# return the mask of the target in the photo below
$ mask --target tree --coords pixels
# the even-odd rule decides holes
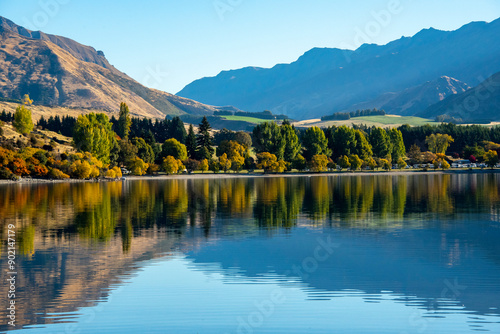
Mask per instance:
[[[70,167],[70,172],[73,177],[80,179],[86,179],[90,178],[92,170],[92,168],[88,161],[84,160],[76,160]]]
[[[170,137],[178,140],[180,143],[185,144],[187,135],[183,121],[177,116],[175,116],[170,122],[168,132]]]
[[[370,158],[369,158],[367,162],[366,161],[366,165],[372,170],[375,170],[377,168],[377,164],[375,160],[376,159]]]
[[[355,171],[362,167],[363,162],[359,157],[358,155],[354,154],[353,154],[349,156],[349,161],[351,168],[351,170]]]
[[[333,148],[334,148],[333,155],[333,159],[338,158],[342,156],[348,156],[355,153],[357,144],[356,139],[356,135],[355,130],[344,125],[337,128],[336,129],[333,135],[333,141],[334,139]]]
[[[272,154],[268,152],[263,152],[258,154],[257,155],[258,161],[257,168],[262,169],[266,172],[270,171],[272,168],[274,163],[278,162],[276,155]]]
[[[178,172],[182,164],[179,160],[174,157],[170,155],[166,157],[165,157],[163,161],[162,166],[163,170],[169,175],[173,174]]]
[[[305,158],[300,154],[298,154],[294,160],[292,162],[292,168],[299,170],[297,171],[302,171],[306,169],[307,165],[307,162]]]
[[[252,139],[249,133],[243,131],[239,131],[235,133],[232,140],[236,141],[237,142],[241,145],[245,146],[246,148],[250,148],[252,145]]]
[[[361,130],[355,130],[355,137],[356,145],[354,153],[359,156],[359,158],[365,161],[369,160],[373,155],[372,148],[370,144]]]
[[[371,132],[369,138],[370,142],[372,146],[373,155],[380,158],[390,158],[392,149],[391,146],[390,139],[385,129],[379,128],[374,128]]]
[[[380,159],[380,164],[383,169],[387,171],[391,170],[392,167],[390,162],[386,159]]]
[[[406,155],[406,151],[401,131],[397,129],[393,128],[388,131],[389,138],[391,143],[392,150],[391,153],[391,157],[393,161],[399,161],[400,158],[404,158]]]
[[[326,155],[322,154],[323,155],[314,155],[311,160],[311,170],[315,172],[321,172],[326,171],[328,163],[328,158]]]
[[[111,150],[115,144],[115,134],[112,130],[112,125],[109,121],[107,115],[100,113],[101,114],[90,113],[86,115],[80,115],[77,120],[74,129],[74,134],[73,138],[75,146],[77,149],[83,152],[89,152],[94,156],[105,164],[110,164],[110,154]]]
[[[193,159],[196,157],[197,145],[196,135],[195,134],[194,129],[192,124],[190,124],[188,131],[188,133],[186,139],[186,144],[187,154],[189,158]]]
[[[227,170],[231,168],[231,165],[232,163],[230,159],[229,160],[226,153],[225,153],[219,157],[219,163],[220,167],[226,174]]]
[[[434,153],[442,153],[444,154],[450,145],[450,144],[454,142],[454,140],[450,135],[446,134],[442,134],[438,133],[439,134],[430,134],[432,135],[426,137],[425,141],[428,146],[429,150],[430,151]]]
[[[32,98],[31,100],[28,94],[25,94],[22,99],[21,101],[23,105],[28,105],[28,106],[32,105],[33,101]]]
[[[283,159],[288,162],[292,162],[300,152],[302,147],[298,136],[296,131],[294,127],[286,123],[281,125],[281,129],[282,137],[285,143],[284,154]]]
[[[134,145],[132,143],[130,140],[123,139],[118,142],[118,164],[127,165],[136,157],[138,152],[138,148]]]
[[[203,159],[200,163],[199,168],[202,172],[203,173],[209,170],[209,164],[207,159]]]
[[[132,122],[130,117],[129,114],[129,108],[126,103],[122,102],[120,106],[119,116],[117,126],[117,135],[121,137],[123,139],[127,139],[129,135]]]
[[[12,124],[15,129],[20,133],[24,135],[27,135],[33,130],[34,126],[32,120],[32,115],[31,110],[25,108],[24,105],[20,105],[22,106],[17,107],[15,112],[14,115],[13,123]]]
[[[450,168],[450,166],[446,159],[446,157],[444,153],[437,153],[436,156],[435,160],[433,162],[434,168],[436,169],[440,167],[444,170]]]
[[[142,138],[135,137],[132,141],[133,145],[137,148],[137,156],[142,159],[145,163],[150,164],[154,163],[155,159],[155,155],[152,147]]]
[[[200,163],[199,161],[192,159],[187,159],[184,164],[188,172],[190,173],[199,169]]]
[[[410,148],[409,152],[408,153],[408,158],[410,159],[410,163],[413,165],[416,164],[420,164],[422,161],[422,154],[421,150],[419,146],[415,144],[413,144]]]
[[[313,156],[318,155],[323,155],[330,156],[331,152],[328,146],[328,141],[323,130],[318,127],[314,126],[308,128],[303,135],[302,142],[304,150],[303,155],[307,160],[311,160]]]
[[[161,152],[162,157],[172,156],[176,159],[182,160],[183,161],[187,159],[187,150],[185,145],[181,143],[176,139],[175,138],[171,138],[171,139],[166,140],[162,146],[162,154]]]
[[[279,159],[284,159],[284,156],[286,143],[283,137],[283,134],[280,127],[274,122],[264,122],[254,127],[253,132],[253,142],[256,154],[267,152],[274,155]]]
[[[351,165],[348,157],[344,155],[344,156],[339,157],[338,162],[338,166],[343,169],[345,168],[346,169],[350,167]]]
[[[397,164],[399,169],[403,169],[407,167],[407,163],[405,161],[401,156],[397,161]]]
[[[245,163],[245,159],[241,156],[236,156],[229,160],[231,160],[232,161],[231,168],[234,171],[238,173],[243,167]]]
[[[227,153],[227,157],[232,160],[238,156],[244,157],[244,156],[248,155],[248,149],[242,145],[235,141],[231,140],[229,141],[225,140],[220,143],[215,154],[220,157],[225,153],[226,155]]]
[[[214,172],[213,173],[217,174],[220,170],[220,165],[218,160],[212,159],[209,165],[210,170]]]
[[[485,153],[485,162],[490,168],[491,166],[492,170],[499,161],[498,153],[496,151],[490,150],[489,151]]]
[[[210,133],[211,127],[206,116],[204,116],[199,126],[197,141],[197,152],[198,160],[206,159],[211,160],[214,153],[214,148],[211,146],[213,145],[212,141],[212,137]]]

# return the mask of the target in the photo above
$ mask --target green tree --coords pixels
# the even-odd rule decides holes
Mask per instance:
[[[311,160],[311,170],[315,172],[321,172],[326,171],[328,163],[328,158],[326,155],[322,154],[320,155],[314,155]]]
[[[380,159],[380,164],[383,169],[387,171],[391,170],[392,167],[390,162],[386,159]]]
[[[198,134],[197,139],[197,152],[198,160],[202,160],[204,159],[211,160],[214,153],[213,142],[212,137],[210,133],[211,127],[206,117],[203,117],[202,121],[199,126]]]
[[[351,168],[351,170],[355,171],[362,167],[363,162],[359,157],[358,155],[354,154],[353,154],[349,156],[349,161]]]
[[[438,133],[439,134],[432,134],[426,137],[425,141],[428,146],[429,150],[430,151],[434,153],[446,153],[446,151],[450,145],[450,144],[454,142],[454,140],[450,135],[446,134],[442,134]]]
[[[214,173],[216,174],[219,173],[220,169],[220,165],[218,160],[214,159],[212,159],[209,165],[209,169]]]
[[[246,148],[250,148],[252,145],[252,139],[249,133],[243,131],[239,131],[235,133],[232,140],[236,141],[237,142],[241,145],[245,146]]]
[[[388,131],[388,133],[390,140],[392,149],[391,153],[391,157],[393,161],[399,161],[400,158],[404,158],[406,155],[406,151],[404,143],[402,134],[400,130],[393,128]]]
[[[339,157],[338,162],[338,166],[340,166],[340,168],[345,169],[349,168],[351,165],[348,156],[344,156],[346,155]]]
[[[166,140],[162,146],[162,154],[161,152],[162,157],[172,156],[176,159],[183,161],[187,159],[187,150],[185,145],[181,143],[176,139],[175,138],[171,138],[171,139]]]
[[[399,169],[403,169],[407,167],[407,163],[405,161],[402,157],[400,157],[397,162],[397,164],[399,168]]]
[[[373,155],[380,158],[389,158],[391,154],[392,150],[390,139],[385,129],[379,128],[374,128],[371,132],[369,138],[370,142],[372,146]]]
[[[136,146],[132,144],[133,143],[129,140],[123,139],[118,142],[119,151],[118,154],[118,163],[126,166],[127,165],[137,156],[138,150]]]
[[[377,164],[375,160],[376,159],[370,158],[366,161],[366,165],[372,170],[375,170],[377,168]]]
[[[279,159],[284,159],[284,156],[286,143],[283,137],[283,134],[280,127],[274,122],[264,122],[254,127],[253,132],[253,143],[256,153],[263,153],[267,152],[274,155]]]
[[[302,171],[306,169],[307,167],[307,162],[305,158],[300,154],[298,154],[294,160],[292,162],[292,168],[299,170],[297,171]]]
[[[344,125],[337,128],[336,129],[333,135],[334,141],[333,145],[334,149],[333,154],[333,158],[337,158],[343,156],[348,156],[355,153],[357,145],[356,138],[356,134],[355,130]]]
[[[196,158],[197,144],[196,136],[194,130],[193,126],[191,123],[188,130],[188,133],[186,139],[186,146],[188,157],[192,159]]]
[[[281,129],[282,137],[285,143],[284,154],[283,159],[288,162],[294,161],[297,156],[300,152],[302,147],[298,136],[296,131],[294,127],[289,124],[281,124]]]
[[[117,135],[121,137],[123,139],[127,139],[130,132],[130,128],[132,123],[131,120],[129,113],[129,108],[126,103],[122,102],[120,106],[119,116],[117,126]]]
[[[200,163],[199,168],[202,172],[203,173],[209,170],[209,164],[207,159],[203,159]]]
[[[73,139],[76,149],[85,152],[89,152],[98,159],[105,164],[110,164],[110,154],[111,150],[115,145],[116,138],[112,129],[112,125],[109,121],[107,115],[100,113],[101,114],[90,113],[85,115],[80,115],[77,120],[74,127],[74,135]]]
[[[135,137],[134,139],[133,137],[132,143],[137,149],[137,156],[142,159],[145,163],[150,164],[154,163],[155,159],[155,154],[152,147],[142,138]]]
[[[303,155],[307,160],[311,160],[313,156],[318,155],[323,155],[330,156],[331,152],[328,146],[328,141],[323,130],[318,127],[314,126],[308,128],[303,135],[302,142],[304,150]]]
[[[180,143],[185,144],[187,135],[183,121],[177,116],[175,116],[169,123],[169,127],[168,132],[170,137],[178,140]]]
[[[490,168],[491,166],[492,170],[499,161],[498,153],[496,151],[490,150],[489,151],[485,153],[484,158],[485,156],[485,162]]]
[[[32,115],[31,110],[25,108],[24,105],[21,105],[16,108],[12,125],[18,132],[24,135],[28,135],[33,129],[34,127],[32,119]]]
[[[373,155],[372,148],[370,144],[361,130],[355,130],[355,136],[356,146],[355,151],[354,153],[359,156],[362,160],[366,161],[372,157]]]

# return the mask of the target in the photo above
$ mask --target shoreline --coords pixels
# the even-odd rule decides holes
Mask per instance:
[[[168,180],[207,179],[213,180],[218,179],[256,178],[300,177],[330,177],[375,176],[403,176],[418,175],[471,174],[495,174],[500,173],[500,169],[479,169],[475,170],[433,170],[425,171],[421,170],[415,171],[408,170],[376,171],[363,171],[353,172],[345,171],[341,172],[301,173],[290,173],[274,174],[252,173],[241,174],[235,173],[220,173],[216,174],[210,173],[203,174],[201,173],[191,174],[144,176],[125,176],[125,180],[119,179],[102,179],[92,180],[70,179],[57,180],[24,178],[18,181],[8,180],[0,180],[0,185],[9,185],[18,184],[22,185],[37,184],[74,183],[91,183],[136,181],[143,180],[149,181],[154,180]]]

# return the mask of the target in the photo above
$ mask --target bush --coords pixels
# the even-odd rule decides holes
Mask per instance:
[[[9,168],[5,167],[1,167],[0,170],[0,179],[11,179],[13,175]]]
[[[49,173],[48,176],[52,179],[57,179],[59,180],[64,179],[68,179],[69,177],[70,176],[64,173],[58,169],[56,168],[52,168]]]

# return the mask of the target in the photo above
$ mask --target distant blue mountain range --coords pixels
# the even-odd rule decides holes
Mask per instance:
[[[407,115],[421,114],[431,106],[455,94],[465,93],[470,87],[476,87],[487,78],[500,71],[500,18],[490,23],[482,22],[470,23],[455,31],[442,31],[434,29],[424,29],[412,37],[405,37],[382,46],[371,44],[364,44],[355,51],[327,48],[313,48],[291,64],[280,64],[269,69],[252,67],[222,72],[215,77],[200,79],[186,86],[178,95],[213,105],[231,105],[246,111],[270,110],[274,113],[283,114],[296,119],[318,118],[336,112],[372,108],[386,109],[388,113]],[[428,117],[438,116],[430,112],[425,112]]]

